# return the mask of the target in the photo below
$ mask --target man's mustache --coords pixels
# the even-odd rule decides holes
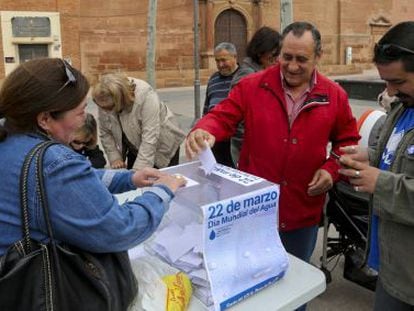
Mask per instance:
[[[403,105],[403,106],[408,107],[413,107],[414,105],[414,98],[413,98],[409,95],[402,92],[399,92],[396,94],[395,95]]]
[[[399,98],[401,100],[408,99],[412,99],[410,95],[404,93],[399,91],[397,94],[394,95]]]

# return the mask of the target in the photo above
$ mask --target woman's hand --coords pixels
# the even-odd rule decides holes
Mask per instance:
[[[135,172],[132,178],[132,180],[133,184],[137,187],[145,187],[152,186],[156,180],[157,180],[163,175],[166,173],[162,173],[158,170],[154,168],[147,167],[136,171]]]
[[[114,169],[120,169],[125,168],[127,167],[125,162],[121,160],[115,160],[110,163],[111,168]]]
[[[178,188],[185,186],[186,182],[186,179],[180,175],[174,175],[162,174],[154,183],[154,185],[158,184],[162,184],[166,186],[174,193],[176,192]]]
[[[215,141],[215,137],[208,132],[204,130],[200,129],[195,129],[197,130],[192,131],[187,137],[185,144],[186,152],[186,156],[188,159],[192,159],[204,149],[206,148],[206,143],[211,147],[214,145]]]

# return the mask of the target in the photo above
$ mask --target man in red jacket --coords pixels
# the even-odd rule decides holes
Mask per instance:
[[[352,114],[345,91],[335,83],[318,73],[316,66],[322,54],[320,33],[314,26],[306,22],[295,22],[285,28],[282,35],[282,47],[278,65],[246,77],[233,88],[228,97],[199,121],[186,139],[186,156],[192,158],[204,148],[206,140],[211,147],[217,141],[222,141],[231,137],[240,121],[245,121],[245,134],[239,161],[239,169],[264,178],[281,186],[279,218],[279,228],[282,241],[288,252],[308,262],[316,242],[318,226],[327,192],[338,178],[339,165],[333,157],[327,157],[327,145],[331,141],[333,151],[338,153],[339,147],[358,143],[359,138],[355,119]]]

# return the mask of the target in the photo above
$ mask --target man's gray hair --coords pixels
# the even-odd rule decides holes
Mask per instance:
[[[227,50],[230,54],[235,55],[237,55],[237,51],[235,45],[231,43],[227,42],[221,42],[215,47],[214,52],[215,53],[216,53],[222,50]]]

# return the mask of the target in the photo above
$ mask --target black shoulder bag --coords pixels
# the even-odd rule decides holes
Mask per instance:
[[[64,244],[55,242],[49,214],[47,195],[44,185],[43,172],[43,156],[46,149],[55,143],[48,141],[40,144],[33,148],[26,157],[21,173],[20,182],[23,238],[12,245],[0,259],[0,310],[44,311],[61,310],[67,311],[96,310],[103,311],[107,310],[116,311],[126,310],[137,294],[138,286],[132,270],[127,252],[111,253],[92,253]],[[29,231],[28,198],[27,188],[29,168],[33,159],[35,160],[36,176],[36,186],[42,207],[49,237],[49,242],[44,243],[31,239]]]

